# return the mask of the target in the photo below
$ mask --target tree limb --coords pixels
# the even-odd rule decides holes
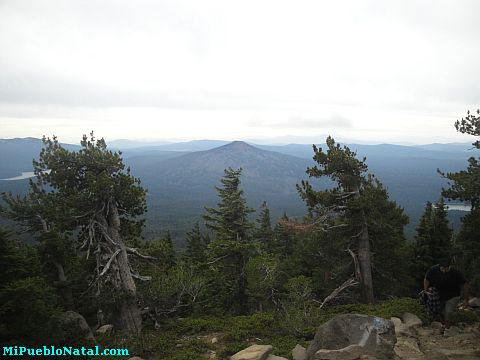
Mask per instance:
[[[331,294],[324,299],[319,308],[323,308],[327,303],[331,301],[338,296],[341,292],[350,287],[358,285],[359,283],[356,279],[352,278],[351,278],[347,280],[341,285],[334,290],[333,290]]]
[[[226,254],[228,255],[225,255],[211,261],[204,263],[208,265],[209,265],[219,261],[228,257],[230,255]]]
[[[158,260],[157,258],[152,256],[144,255],[138,252],[139,251],[135,248],[126,247],[127,254],[128,253],[133,254],[141,258],[146,259],[154,260]]]
[[[359,281],[361,280],[361,274],[360,267],[357,256],[351,249],[347,249],[353,260],[355,269],[355,279]]]
[[[99,275],[98,278],[102,277],[108,270],[110,268],[111,264],[115,258],[121,251],[121,249],[117,249],[111,257],[105,266],[102,271]]]
[[[150,276],[142,276],[132,271],[131,270],[131,274],[133,278],[143,281],[149,281],[153,278]]]

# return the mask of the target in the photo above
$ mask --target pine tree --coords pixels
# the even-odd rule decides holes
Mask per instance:
[[[193,229],[186,233],[186,247],[182,257],[185,262],[190,266],[194,267],[198,267],[202,264],[206,263],[206,257],[207,243],[205,238],[201,233],[198,221],[193,228]]]
[[[453,231],[449,226],[447,215],[446,207],[443,197],[435,204],[427,202],[424,213],[421,218],[417,227],[417,233],[415,237],[415,247],[414,245],[416,267],[418,272],[422,275],[431,266],[443,258],[452,256],[452,237]]]
[[[284,213],[275,226],[273,232],[274,232],[273,243],[271,250],[274,254],[278,254],[280,257],[284,258],[292,254],[294,250],[296,243],[296,237],[294,232],[286,225],[290,220],[286,212]]]
[[[210,280],[211,295],[219,306],[227,310],[239,313],[245,313],[247,304],[246,287],[246,264],[254,249],[251,240],[251,232],[253,225],[248,221],[248,216],[253,210],[246,205],[246,201],[243,195],[243,191],[239,189],[241,169],[235,170],[229,167],[221,180],[223,187],[216,187],[220,200],[217,208],[206,208],[205,220],[207,228],[213,230],[214,240],[208,245],[207,256],[211,274]]]
[[[115,299],[115,319],[117,327],[128,335],[138,334],[141,328],[141,315],[137,304],[135,279],[147,280],[132,270],[128,254],[141,256],[137,250],[128,246],[126,242],[129,237],[138,236],[144,221],[137,218],[146,211],[145,191],[140,185],[140,181],[132,176],[129,169],[125,169],[120,153],[109,151],[104,139],[96,140],[92,132],[89,138],[84,134],[79,152],[66,150],[55,138],[43,138],[44,147],[41,151],[38,161],[34,161],[35,181],[30,181],[30,193],[24,198],[5,195],[4,199],[7,204],[4,214],[14,219],[22,221],[32,232],[74,234],[79,250],[85,254],[87,259],[93,256],[96,261],[95,272],[92,276],[98,292],[104,289],[122,294]]]
[[[243,190],[239,189],[241,173],[242,169],[235,170],[230,168],[224,170],[224,176],[221,180],[223,188],[215,187],[221,200],[218,204],[218,208],[205,208],[206,213],[203,217],[206,222],[206,226],[213,231],[217,239],[229,240],[233,241],[238,240],[243,240],[247,239],[249,232],[254,226],[248,221],[248,214],[254,211],[246,205],[246,201],[243,196]]]
[[[403,225],[408,221],[402,210],[393,202],[388,199],[388,194],[379,181],[375,179],[373,175],[365,175],[368,169],[364,159],[360,160],[356,158],[356,154],[347,147],[336,144],[332,137],[327,137],[327,152],[314,146],[314,154],[313,158],[318,165],[307,169],[308,176],[318,178],[324,176],[328,177],[335,182],[335,187],[319,191],[314,190],[309,181],[303,181],[297,188],[302,198],[307,204],[309,211],[309,216],[318,230],[335,233],[334,238],[345,238],[358,266],[355,271],[357,278],[360,282],[363,302],[370,303],[374,301],[374,295],[372,265],[374,265],[376,273],[383,276],[395,271],[388,269],[388,260],[384,259],[372,262],[372,244],[376,253],[383,252],[395,256],[395,260],[399,260],[400,254],[397,250],[403,246]],[[338,249],[338,251],[345,251],[348,249]]]
[[[273,232],[271,224],[270,211],[268,207],[266,202],[264,201],[261,206],[260,212],[259,216],[256,221],[257,223],[257,228],[255,234],[255,239],[260,242],[267,251],[271,251],[273,243]]]
[[[36,247],[24,245],[12,239],[12,234],[0,227],[0,272],[2,277],[0,283],[0,339],[4,345],[17,345],[21,343],[27,345],[39,345],[56,344],[64,335],[61,322],[61,310],[57,303],[58,300],[53,289],[42,275],[42,267],[39,255]]]
[[[480,136],[480,109],[477,108],[476,115],[467,111],[467,115],[466,117],[456,121],[454,125],[457,131],[465,134],[469,134],[475,136]],[[478,149],[480,149],[480,141],[475,141],[472,145]]]
[[[143,248],[144,253],[147,254],[155,259],[153,263],[165,271],[169,269],[175,265],[176,261],[176,255],[171,237],[170,231],[167,231],[166,234],[159,239],[155,239],[147,242]]]
[[[462,228],[456,240],[456,250],[458,262],[465,272],[467,277],[472,284],[473,291],[480,291],[480,260],[480,238],[478,235],[480,232],[480,159],[471,156],[468,160],[468,169],[453,173],[444,173],[439,170],[437,171],[450,182],[448,189],[442,189],[442,196],[451,200],[458,200],[464,202],[468,202],[471,206],[471,212],[462,219]],[[480,110],[477,110],[475,114],[468,112],[466,117],[456,121],[455,126],[456,130],[462,133],[469,134],[478,137],[480,136]],[[480,149],[480,141],[478,140],[472,144],[476,149]]]
[[[464,270],[470,285],[472,293],[480,293],[480,226],[480,209],[477,208],[473,210],[462,219],[462,227],[456,238],[455,252],[458,265]]]

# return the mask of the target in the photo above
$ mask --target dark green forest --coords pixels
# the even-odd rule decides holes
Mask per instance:
[[[185,246],[180,250],[176,248],[170,232],[148,241],[144,240],[148,193],[143,186],[143,179],[134,176],[120,152],[109,149],[104,139],[96,139],[93,133],[81,139],[80,147],[65,147],[55,137],[44,139],[26,195],[2,193],[1,216],[15,225],[0,228],[0,342],[5,345],[85,344],[88,340],[106,346],[123,345],[136,355],[154,359],[200,359],[213,345],[194,336],[203,333],[222,333],[225,345],[216,352],[223,359],[246,346],[252,337],[273,345],[277,354],[287,356],[296,343],[305,343],[312,339],[316,326],[338,313],[361,312],[390,318],[407,310],[425,316],[416,298],[421,289],[425,271],[443,257],[452,257],[455,266],[466,274],[473,295],[480,295],[480,158],[476,155],[465,159],[465,170],[452,172],[438,168],[438,175],[448,182],[435,203],[427,202],[419,219],[410,219],[403,208],[394,201],[380,178],[369,169],[369,159],[328,137],[323,147],[313,146],[311,164],[304,167],[309,180],[298,179],[295,191],[305,210],[303,217],[293,217],[286,213],[277,220],[271,214],[283,211],[265,199],[257,212],[248,205],[242,182],[245,169],[230,166],[210,186],[215,187],[217,203],[205,204],[199,221],[185,233]],[[111,323],[114,330],[106,334],[95,334],[96,339],[85,340],[85,334],[72,329],[64,314],[80,313],[92,329]],[[462,218],[459,231],[454,232],[447,216],[446,203],[451,200],[471,204],[471,211]],[[480,133],[480,114],[477,110],[453,124],[457,131],[478,137]],[[413,241],[407,241],[404,231],[407,223],[418,220]],[[474,140],[473,146],[480,151],[480,141]],[[175,345],[179,338],[184,339],[181,347]],[[33,241],[23,242],[26,233]]]

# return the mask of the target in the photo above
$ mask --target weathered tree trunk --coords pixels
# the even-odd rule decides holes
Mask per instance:
[[[360,214],[363,222],[362,226],[361,231],[358,237],[358,258],[359,266],[361,274],[361,280],[362,300],[366,303],[374,303],[373,287],[372,272],[372,267],[369,235],[364,212],[363,213],[363,209]],[[360,197],[360,191],[359,186],[355,186],[354,190],[356,198]]]
[[[118,313],[116,319],[118,329],[131,336],[139,334],[141,330],[142,322],[141,313],[137,303],[136,286],[130,270],[130,266],[125,245],[120,235],[120,220],[116,204],[110,202],[107,216],[102,218],[100,222],[106,225],[107,234],[112,241],[107,241],[113,255],[119,248],[120,250],[115,259],[114,284],[115,288],[121,292],[122,296],[118,306]]]
[[[361,275],[361,280],[362,298],[365,303],[373,303],[374,301],[373,289],[371,257],[370,247],[370,243],[368,231],[366,224],[365,224],[362,229],[361,235],[360,235],[358,243],[358,256],[359,264]]]
[[[57,269],[58,276],[58,280],[57,285],[64,300],[67,310],[75,310],[74,302],[73,297],[72,290],[68,281],[66,277],[63,265],[56,261],[52,261]]]

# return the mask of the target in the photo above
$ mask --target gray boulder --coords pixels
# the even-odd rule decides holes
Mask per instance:
[[[389,320],[377,317],[358,314],[344,314],[334,318],[319,327],[312,342],[307,350],[306,360],[329,359],[357,359],[362,355],[366,355],[374,357],[378,359],[390,359],[394,358],[394,346],[396,342],[395,329],[393,323]]]
[[[80,314],[76,312],[70,310],[63,313],[63,317],[65,324],[71,328],[74,334],[78,335],[84,339],[90,341],[95,341],[93,334],[89,326],[84,317]]]

